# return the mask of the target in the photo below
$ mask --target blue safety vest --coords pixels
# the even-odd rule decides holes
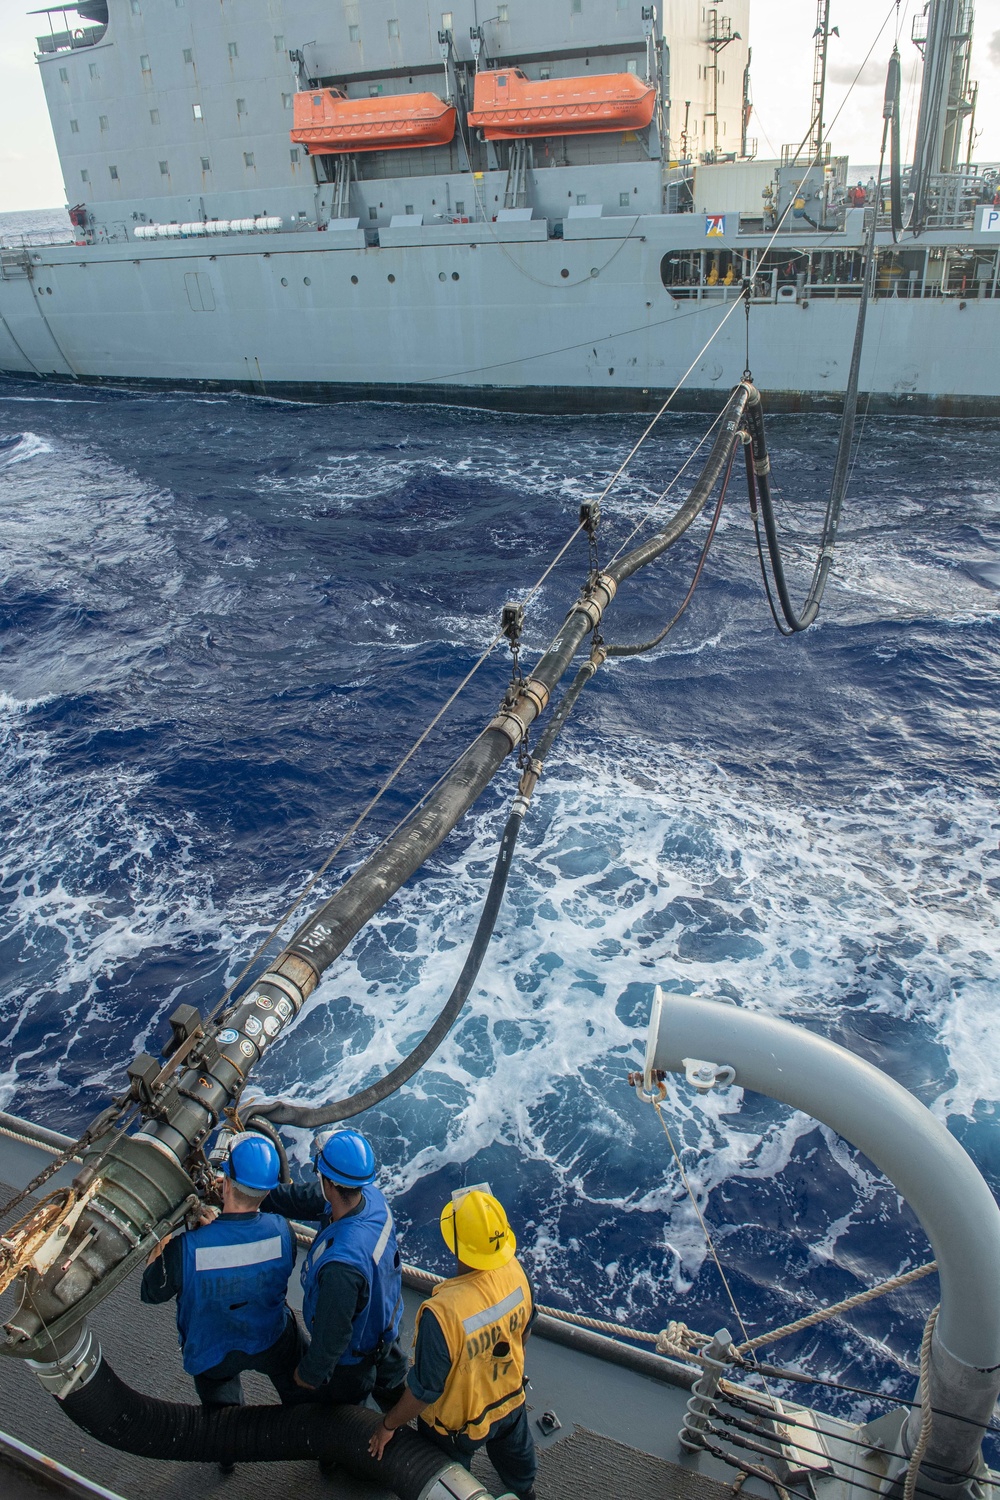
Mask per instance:
[[[351,1341],[338,1363],[342,1365],[356,1364],[375,1356],[398,1336],[402,1313],[400,1260],[392,1216],[387,1203],[377,1188],[370,1186],[363,1189],[364,1202],[359,1211],[329,1224],[318,1232],[302,1267],[303,1314],[307,1329],[312,1330],[318,1300],[319,1276],[323,1266],[331,1262],[346,1264],[362,1272],[369,1289],[369,1301],[353,1320]]]
[[[212,1368],[233,1351],[258,1355],[277,1341],[284,1328],[287,1315],[285,1296],[295,1257],[295,1240],[287,1221],[278,1215],[258,1213],[237,1219],[223,1218],[185,1234],[182,1240],[182,1285],[177,1304],[177,1323],[185,1371],[194,1376]]]

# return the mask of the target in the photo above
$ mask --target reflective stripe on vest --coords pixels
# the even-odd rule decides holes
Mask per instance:
[[[524,1399],[524,1335],[532,1310],[530,1287],[516,1257],[498,1270],[470,1272],[441,1283],[417,1313],[417,1335],[424,1311],[429,1307],[447,1343],[452,1366],[442,1396],[423,1411],[421,1418],[439,1432],[453,1436],[460,1433],[477,1442],[486,1439],[493,1424],[517,1409]]]
[[[396,1243],[392,1215],[384,1198],[376,1187],[363,1188],[364,1200],[360,1210],[325,1226],[317,1235],[302,1267],[303,1315],[307,1328],[312,1332],[317,1311],[320,1272],[327,1263],[336,1262],[351,1266],[363,1275],[370,1291],[368,1303],[353,1319],[350,1344],[337,1363],[343,1365],[369,1361],[397,1337],[402,1313],[400,1259]]]
[[[206,1372],[236,1350],[253,1356],[271,1347],[283,1333],[288,1315],[284,1297],[295,1257],[294,1239],[286,1220],[276,1215],[259,1213],[235,1218],[223,1217],[182,1236],[182,1284],[177,1303],[177,1323],[185,1370],[192,1376]]]

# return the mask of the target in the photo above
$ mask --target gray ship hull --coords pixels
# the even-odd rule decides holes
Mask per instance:
[[[678,215],[652,215],[635,219],[566,221],[563,238],[549,238],[546,221],[383,229],[376,247],[356,228],[227,239],[48,247],[6,256],[0,290],[0,369],[10,374],[103,382],[190,384],[304,398],[345,399],[360,395],[538,408],[641,409],[654,405],[684,377],[683,405],[712,407],[741,376],[747,359],[747,327],[737,287],[699,287],[678,298],[663,286],[660,264],[679,239]],[[883,297],[871,308],[860,389],[872,393],[872,409],[993,417],[1000,415],[1000,298],[989,296]],[[857,311],[857,297],[805,287],[792,298],[756,298],[750,307],[750,367],[772,408],[837,407],[846,378]]]

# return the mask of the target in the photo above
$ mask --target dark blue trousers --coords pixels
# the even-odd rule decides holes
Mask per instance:
[[[537,1470],[537,1456],[527,1417],[526,1406],[522,1403],[516,1410],[494,1424],[485,1438],[475,1441],[461,1434],[451,1437],[438,1433],[428,1424],[418,1419],[418,1430],[421,1436],[432,1442],[467,1469],[471,1469],[471,1460],[475,1452],[483,1446],[502,1481],[516,1496],[525,1497],[532,1493]]]
[[[196,1390],[203,1405],[207,1407],[235,1405],[243,1406],[244,1400],[240,1376],[243,1371],[252,1370],[266,1375],[284,1405],[294,1399],[296,1390],[292,1376],[301,1356],[303,1340],[294,1316],[289,1310],[284,1330],[278,1340],[263,1352],[253,1355],[234,1350],[215,1366],[193,1377]]]

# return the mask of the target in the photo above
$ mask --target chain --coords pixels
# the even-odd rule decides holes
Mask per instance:
[[[745,277],[743,281],[742,297],[744,305],[746,328],[746,345],[745,366],[742,379],[752,384],[752,376],[750,366],[750,311],[752,292],[752,278]]]

